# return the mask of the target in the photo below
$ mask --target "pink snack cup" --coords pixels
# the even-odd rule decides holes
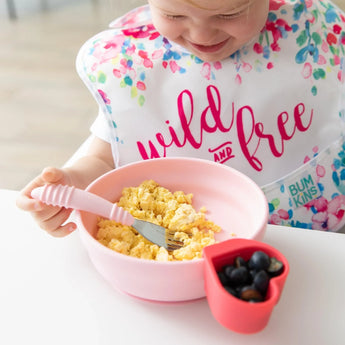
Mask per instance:
[[[205,289],[208,302],[211,311],[215,319],[223,326],[235,332],[247,334],[258,332],[265,328],[269,320],[274,307],[279,301],[289,270],[289,265],[287,259],[276,249],[262,242],[245,239],[231,239],[226,241],[204,248],[204,256],[205,260],[204,267]],[[256,250],[263,251],[271,257],[274,257],[283,263],[284,267],[283,272],[279,275],[270,279],[268,290],[264,301],[255,303],[244,301],[233,296],[223,288],[217,274],[225,264],[232,264],[237,256],[241,256],[247,261]]]

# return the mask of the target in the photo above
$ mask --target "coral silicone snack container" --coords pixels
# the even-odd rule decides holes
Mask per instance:
[[[265,328],[270,318],[273,308],[279,301],[289,270],[289,265],[287,259],[276,249],[264,243],[255,240],[241,239],[237,238],[218,243],[204,248],[204,277],[206,294],[209,306],[213,315],[217,321],[225,327],[235,332],[248,334],[258,332]],[[279,275],[270,279],[267,293],[264,301],[255,303],[244,301],[233,296],[222,286],[217,274],[225,264],[233,264],[234,260],[237,256],[241,256],[248,261],[252,254],[258,250],[263,251],[271,257],[274,257],[283,263],[284,267],[283,272]]]

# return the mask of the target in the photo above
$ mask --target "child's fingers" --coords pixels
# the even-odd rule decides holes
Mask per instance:
[[[24,193],[20,193],[17,198],[16,201],[16,203],[17,207],[25,211],[33,212],[37,212],[42,210],[44,207],[44,206],[40,201],[33,199],[25,194]]]
[[[51,235],[55,237],[62,237],[70,233],[76,229],[76,225],[71,222],[64,224],[68,219],[72,211],[71,209],[60,208],[54,207],[55,208],[46,209],[33,215],[35,219],[39,226]]]
[[[64,171],[60,169],[50,167],[44,169],[41,174],[37,177],[31,182],[22,190],[17,198],[16,203],[18,207],[26,211],[34,212],[39,211],[47,207],[45,204],[37,200],[35,200],[31,197],[31,193],[34,188],[40,187],[48,183],[65,183],[66,177]]]
[[[39,227],[46,231],[51,235],[55,237],[62,237],[68,235],[76,229],[76,225],[71,222],[64,224],[68,219],[72,211],[71,209],[67,209],[56,206],[49,206],[42,203],[33,199],[30,199],[24,195],[20,194],[16,201],[18,207],[24,210],[29,211],[37,223],[38,223]]]
[[[43,180],[47,183],[63,183],[64,181],[65,175],[63,171],[63,170],[57,168],[51,167],[46,167],[42,172],[41,176]]]
[[[36,188],[50,183],[53,184],[64,184],[68,183],[68,175],[61,169],[50,167],[44,169],[40,175],[38,176],[23,189],[18,196],[16,202],[17,206],[25,211],[29,211],[39,226],[53,236],[58,237],[62,237],[67,235],[76,229],[76,225],[72,222],[66,223],[72,211],[71,209],[67,209],[56,206],[48,205],[38,200],[32,199],[31,194],[32,190]]]
[[[73,223],[71,222],[66,224],[62,226],[61,226],[57,229],[56,229],[52,232],[49,233],[54,237],[64,237],[70,234],[75,230],[76,230],[76,225]]]

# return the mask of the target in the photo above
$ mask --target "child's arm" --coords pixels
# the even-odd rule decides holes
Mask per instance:
[[[49,206],[31,198],[31,191],[35,188],[48,183],[63,184],[72,185],[83,189],[89,185],[93,180],[110,170],[114,169],[112,153],[110,144],[99,139],[95,138],[91,144],[86,156],[83,157],[76,161],[72,166],[60,169],[56,168],[45,168],[42,173],[27,185],[20,193],[16,202],[18,207],[26,211],[30,212],[40,227],[52,235],[58,237],[64,236],[75,230],[76,226],[71,222],[64,224],[67,220],[72,210],[68,210],[64,208]]]

